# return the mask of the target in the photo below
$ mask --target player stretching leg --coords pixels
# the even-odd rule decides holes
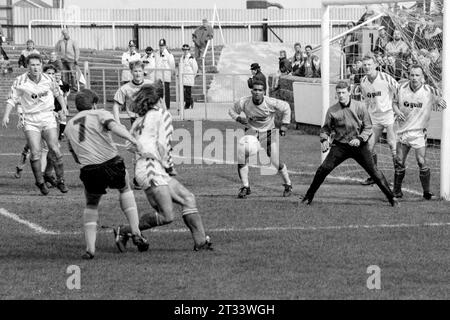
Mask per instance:
[[[138,212],[134,195],[129,186],[128,175],[123,160],[118,154],[117,148],[112,138],[112,133],[130,142],[138,152],[143,148],[139,142],[130,135],[126,128],[115,121],[111,113],[104,110],[95,110],[98,99],[95,93],[88,89],[84,89],[76,95],[75,104],[79,113],[67,123],[65,134],[69,143],[69,148],[76,162],[81,165],[80,176],[85,188],[86,204],[83,215],[86,246],[86,252],[81,258],[86,259],[94,259],[98,216],[98,208],[102,195],[106,194],[106,188],[118,189],[120,207],[126,216],[131,226],[130,231],[134,244],[141,250],[148,250],[148,242],[140,233],[138,226]]]
[[[382,134],[384,129],[386,129],[387,137],[387,142],[391,151],[393,162],[395,164],[396,154],[396,135],[394,129],[394,125],[395,119],[394,114],[401,118],[403,117],[396,104],[393,103],[394,96],[397,92],[398,88],[398,83],[394,78],[387,74],[376,70],[377,63],[374,55],[366,55],[363,59],[363,68],[366,75],[362,79],[360,84],[362,95],[367,107],[371,118],[373,134],[369,141],[369,147],[372,153],[374,164],[377,165],[377,154],[374,152],[375,146]],[[365,185],[369,185],[374,184],[373,179],[369,178],[361,184]]]
[[[265,84],[259,80],[255,80],[252,85],[251,96],[242,98],[236,102],[233,108],[229,110],[229,115],[236,121],[246,126],[246,129],[255,131],[262,146],[271,160],[272,165],[276,168],[284,183],[284,189],[283,196],[288,197],[292,195],[292,184],[289,177],[287,166],[279,161],[278,140],[272,135],[276,133],[274,120],[277,113],[282,115],[282,125],[280,129],[280,133],[283,137],[291,120],[291,111],[288,103],[277,99],[265,96]],[[248,175],[249,171],[248,162],[246,158],[245,164],[238,164],[238,173],[243,185],[240,190],[238,196],[240,198],[244,198],[251,193]],[[244,113],[246,117],[241,117],[240,113]]]
[[[315,194],[325,179],[332,171],[336,167],[347,159],[352,158],[366,171],[379,187],[385,195],[392,206],[397,206],[398,204],[382,172],[374,165],[368,143],[369,138],[372,134],[372,128],[369,114],[367,110],[361,103],[350,98],[350,86],[346,81],[340,81],[336,87],[336,92],[339,102],[331,107],[327,112],[324,124],[320,133],[322,148],[322,152],[328,151],[330,147],[330,138],[333,133],[335,138],[331,144],[331,149],[327,157],[317,171],[311,185],[306,193],[302,198],[302,203],[310,205],[314,198]]]
[[[169,155],[169,136],[171,132],[171,123],[166,122],[169,112],[159,106],[162,101],[161,91],[163,90],[162,86],[144,85],[136,95],[135,110],[139,116],[131,128],[132,134],[143,147],[142,154],[136,154],[136,161],[135,176],[138,182],[143,188],[150,204],[155,210],[155,212],[145,214],[140,218],[139,227],[141,231],[169,224],[174,220],[173,203],[181,205],[184,222],[190,230],[194,241],[194,250],[212,250],[210,239],[205,233],[203,223],[196,204],[195,196],[178,181],[167,173],[165,169]],[[122,226],[115,229],[115,241],[120,251],[124,252],[131,230],[129,226]]]
[[[405,174],[405,162],[411,148],[415,150],[416,159],[419,167],[419,175],[423,190],[423,198],[427,200],[431,199],[433,195],[430,191],[430,184],[431,170],[426,161],[426,129],[428,126],[431,113],[433,106],[436,105],[442,109],[446,107],[446,103],[441,97],[441,92],[424,83],[424,73],[423,68],[419,65],[414,65],[410,68],[409,81],[401,86],[398,91],[399,107],[405,117],[405,121],[399,121],[399,125],[397,133],[398,137],[397,150],[397,157],[395,165],[394,195],[399,198],[403,197],[402,189],[402,184]]]
[[[16,78],[12,87],[3,119],[3,126],[7,127],[11,110],[16,106],[20,104],[22,109],[25,135],[31,151],[30,161],[34,176],[38,187],[43,195],[47,195],[49,191],[44,181],[41,165],[41,142],[42,138],[46,141],[49,148],[55,155],[56,161],[54,164],[58,181],[57,186],[60,191],[64,193],[69,192],[64,182],[64,168],[62,159],[63,157],[58,145],[57,124],[53,113],[54,105],[54,99],[57,98],[61,105],[64,113],[67,114],[67,108],[64,100],[60,93],[56,83],[51,77],[42,72],[42,59],[40,55],[32,54],[27,57],[28,68],[28,72]]]
[[[120,110],[124,105],[132,126],[138,115],[132,111],[132,109],[135,98],[136,93],[143,87],[141,86],[152,84],[152,81],[144,78],[144,66],[143,62],[139,60],[130,64],[130,68],[132,76],[132,80],[119,88],[116,93],[114,97],[113,113],[116,121],[120,124]],[[176,175],[173,162],[171,162],[167,169],[170,174]],[[136,179],[133,179],[134,188],[140,191],[141,187],[137,184]]]

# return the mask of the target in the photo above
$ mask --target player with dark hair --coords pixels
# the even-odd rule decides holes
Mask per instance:
[[[410,68],[409,81],[401,85],[398,92],[399,108],[401,112],[405,115],[405,121],[399,121],[397,132],[397,155],[395,163],[394,194],[397,198],[403,198],[402,187],[402,182],[404,178],[406,169],[405,165],[406,159],[411,148],[415,150],[416,159],[419,167],[419,176],[423,189],[423,198],[427,200],[431,199],[433,195],[430,191],[431,170],[426,161],[426,145],[427,137],[426,130],[428,126],[433,106],[437,105],[440,110],[446,108],[446,102],[442,99],[442,95],[440,91],[424,83],[424,73],[423,68],[419,65],[414,65]]]
[[[255,80],[252,84],[251,96],[240,98],[229,111],[231,118],[245,126],[248,134],[257,136],[270,159],[273,166],[278,169],[278,173],[282,177],[284,184],[284,188],[283,197],[289,197],[292,193],[292,186],[287,167],[284,163],[280,163],[279,156],[279,141],[275,127],[275,118],[276,114],[282,115],[282,124],[280,128],[280,135],[285,135],[291,120],[291,110],[288,103],[277,99],[265,96],[265,83],[259,80]],[[249,170],[247,157],[244,163],[238,165],[238,173],[243,185],[240,189],[238,196],[240,198],[246,198],[251,192],[248,176]],[[245,113],[245,117],[241,117],[241,113]]]
[[[81,165],[80,176],[85,188],[86,204],[83,215],[85,239],[87,247],[82,259],[93,259],[95,254],[95,248],[98,214],[98,208],[102,195],[106,194],[106,188],[119,189],[119,197],[120,207],[126,216],[130,225],[130,231],[133,242],[141,252],[148,249],[148,241],[140,233],[138,226],[139,217],[134,195],[129,186],[128,175],[122,158],[118,153],[117,148],[112,138],[111,133],[130,142],[138,153],[142,150],[142,145],[127,131],[125,127],[116,122],[112,114],[104,110],[96,110],[97,96],[94,92],[88,89],[83,89],[76,95],[75,102],[78,113],[67,123],[66,134],[70,150],[76,162]]]
[[[322,146],[322,152],[330,151],[328,155],[322,164],[318,169],[311,185],[306,193],[302,198],[302,203],[310,205],[313,200],[315,194],[327,176],[331,173],[334,168],[338,166],[347,159],[352,158],[366,171],[379,187],[385,195],[392,206],[399,205],[393,194],[382,172],[374,165],[368,143],[368,141],[372,134],[372,127],[369,114],[365,106],[360,102],[351,99],[350,92],[350,85],[344,81],[340,81],[336,87],[336,92],[339,102],[328,109],[323,127],[321,129],[320,138]],[[334,140],[330,143],[331,136],[334,135]]]
[[[40,55],[32,54],[27,57],[28,72],[16,78],[12,87],[3,119],[3,127],[9,125],[9,116],[12,109],[19,105],[23,113],[22,123],[27,141],[31,151],[30,161],[34,176],[38,187],[43,195],[47,195],[49,191],[44,181],[41,165],[41,139],[45,140],[50,151],[54,154],[55,160],[54,165],[57,178],[57,188],[63,193],[69,192],[64,181],[64,175],[63,156],[59,148],[56,119],[53,112],[54,108],[54,99],[57,98],[62,107],[63,113],[67,116],[67,106],[54,79],[50,76],[42,72],[42,58]]]
[[[131,128],[131,133],[143,147],[141,154],[137,153],[136,157],[135,178],[143,188],[150,204],[156,211],[151,213],[144,214],[140,219],[139,227],[141,231],[169,224],[174,220],[173,203],[181,205],[182,209],[183,220],[190,230],[193,238],[195,251],[212,249],[210,239],[205,233],[201,217],[197,208],[195,196],[178,181],[167,173],[165,169],[169,158],[170,138],[173,130],[169,112],[161,107],[163,86],[144,85],[135,97],[135,111],[139,116]],[[120,251],[125,251],[126,244],[129,238],[130,226],[119,226],[115,231],[115,241]]]

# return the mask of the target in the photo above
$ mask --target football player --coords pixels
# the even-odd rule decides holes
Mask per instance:
[[[63,156],[58,145],[57,124],[53,113],[54,107],[54,98],[58,99],[62,107],[63,113],[67,115],[67,107],[65,102],[54,79],[50,76],[42,72],[42,58],[40,55],[32,54],[27,57],[28,72],[16,78],[12,87],[3,119],[3,126],[7,127],[9,123],[9,116],[12,109],[20,104],[23,115],[23,126],[26,138],[31,151],[30,161],[37,186],[43,195],[47,195],[49,191],[45,183],[41,166],[41,143],[42,137],[46,142],[49,149],[55,156],[55,160],[54,165],[57,178],[57,187],[63,193],[69,192],[64,181],[64,175]]]
[[[402,198],[403,194],[401,189],[403,180],[405,175],[405,162],[408,154],[411,148],[415,150],[416,159],[419,167],[419,175],[423,190],[423,198],[427,200],[431,199],[433,195],[430,191],[430,184],[431,170],[426,161],[426,143],[427,139],[426,130],[428,126],[433,106],[437,105],[439,109],[446,108],[446,103],[443,99],[440,91],[424,83],[424,73],[423,68],[419,65],[414,65],[410,68],[409,81],[401,85],[398,91],[399,108],[405,116],[403,121],[399,121],[397,133],[398,137],[397,148],[397,155],[395,164],[394,193],[397,198]]]
[[[291,119],[291,110],[288,103],[277,99],[265,96],[265,84],[260,80],[255,80],[252,84],[251,96],[242,98],[233,105],[235,106],[228,111],[232,119],[240,123],[246,127],[247,134],[255,134],[269,157],[272,165],[276,167],[284,183],[284,189],[283,196],[288,197],[292,195],[292,185],[286,165],[279,160],[279,149],[277,133],[275,129],[275,118],[276,114],[282,115],[282,124],[280,130],[280,134],[284,137]],[[238,171],[242,184],[238,194],[238,198],[246,198],[251,192],[248,175],[249,174],[248,157],[238,165]],[[244,113],[245,117],[240,116]]]
[[[88,89],[83,89],[76,95],[75,102],[78,113],[68,122],[65,130],[70,150],[76,162],[81,165],[80,176],[85,188],[86,204],[83,215],[86,246],[86,251],[82,259],[93,259],[95,254],[95,248],[98,214],[98,208],[102,195],[106,194],[106,188],[118,189],[120,207],[126,216],[130,225],[133,242],[140,250],[145,251],[148,246],[148,242],[140,233],[138,226],[138,211],[133,191],[129,188],[128,176],[123,159],[119,155],[111,133],[124,139],[133,145],[137,152],[141,151],[142,145],[127,131],[125,127],[116,122],[112,114],[104,110],[96,110],[97,96],[94,92]]]
[[[366,104],[371,118],[373,134],[369,141],[369,148],[372,153],[374,164],[377,165],[377,156],[374,150],[375,146],[382,134],[384,129],[386,129],[387,137],[387,142],[391,151],[393,162],[395,162],[396,154],[396,136],[394,128],[395,116],[399,119],[403,119],[403,115],[399,110],[393,100],[399,86],[396,80],[391,76],[383,72],[376,70],[377,64],[375,57],[372,55],[366,55],[363,59],[363,68],[365,75],[361,80],[360,86],[363,100]],[[369,178],[361,184],[368,185],[374,184],[374,180]]]
[[[191,232],[194,242],[194,251],[205,250],[212,250],[210,239],[205,233],[201,217],[197,208],[195,196],[177,180],[169,175],[165,169],[169,158],[170,142],[170,137],[173,131],[170,113],[160,107],[163,99],[163,85],[159,81],[156,86],[152,85],[144,85],[137,94],[135,101],[135,110],[139,117],[132,126],[131,133],[143,147],[141,154],[136,154],[135,176],[138,183],[142,186],[150,205],[154,208],[155,212],[145,214],[140,218],[139,227],[141,231],[169,224],[174,220],[173,203],[181,205],[183,220]],[[131,229],[127,226],[119,226],[115,231],[115,241],[118,248],[122,253],[125,249]]]
[[[144,74],[144,63],[141,61],[137,61],[130,64],[130,68],[132,76],[132,80],[119,88],[116,93],[114,99],[113,112],[115,120],[120,124],[120,116],[119,111],[124,105],[130,120],[132,126],[138,115],[132,111],[133,105],[135,98],[136,93],[145,85],[152,84],[151,80],[145,79]],[[176,175],[173,161],[168,163],[168,172],[172,175]],[[140,191],[141,187],[137,184],[136,179],[133,179],[134,188]],[[165,108],[164,104],[161,106]]]

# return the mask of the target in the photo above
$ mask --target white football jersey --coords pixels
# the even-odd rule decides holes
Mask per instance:
[[[397,132],[400,134],[409,131],[426,129],[428,126],[433,106],[439,103],[442,95],[440,91],[424,83],[418,90],[414,91],[411,88],[410,82],[409,81],[400,87],[398,92],[399,108],[405,115],[406,119],[405,121],[399,121],[399,124]]]
[[[369,113],[373,122],[376,123],[383,120],[387,114],[393,114],[393,103],[394,95],[397,91],[399,86],[398,82],[391,76],[383,72],[379,72],[373,82],[370,82],[367,76],[362,77],[360,85],[363,99],[367,105]]]
[[[252,96],[242,98],[234,104],[234,107],[229,110],[229,115],[235,120],[239,117],[242,112],[246,115],[250,128],[260,132],[266,132],[275,128],[275,117],[276,113],[282,113],[282,122],[287,124],[291,122],[291,111],[290,106],[287,102],[277,99],[265,96],[262,104],[256,105],[253,103]]]
[[[171,148],[170,143],[171,137],[173,133],[172,118],[171,114],[167,111],[161,108],[148,111],[145,116],[137,118],[130,130],[131,134],[142,144],[143,148],[142,153],[151,155],[155,156],[165,167],[170,157],[169,152]]]
[[[60,88],[53,78],[46,74],[42,74],[39,83],[34,82],[29,78],[28,73],[24,73],[16,78],[11,88],[7,103],[14,107],[20,104],[22,113],[27,114],[50,111],[54,110],[54,102],[55,98],[60,96]]]

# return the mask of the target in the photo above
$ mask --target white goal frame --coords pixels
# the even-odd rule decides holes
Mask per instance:
[[[443,1],[444,6],[443,31],[442,67],[443,73],[443,86],[442,90],[443,98],[448,104],[448,108],[443,111],[442,118],[441,153],[440,166],[440,197],[446,201],[450,201],[450,76],[449,72],[450,64],[450,32],[446,32],[450,29],[450,0]],[[330,6],[349,5],[359,5],[388,3],[405,2],[410,2],[406,0],[322,0],[322,23],[321,30],[322,54],[321,58],[322,70],[322,101],[323,105],[322,118],[322,123],[324,122],[326,113],[330,105],[329,101],[330,83]]]

